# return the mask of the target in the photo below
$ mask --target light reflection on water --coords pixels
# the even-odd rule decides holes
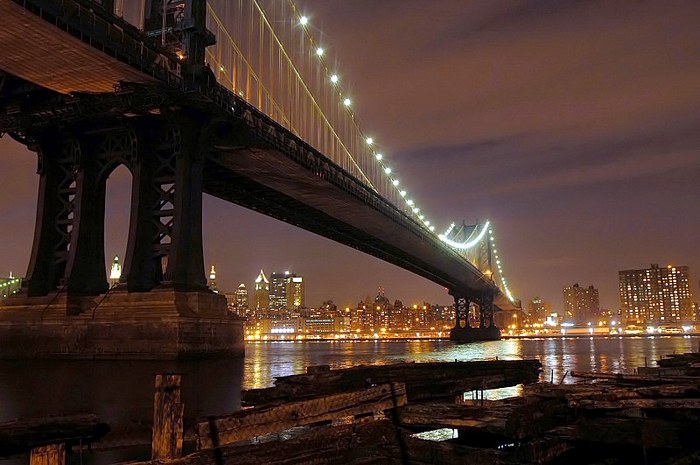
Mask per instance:
[[[514,339],[466,344],[458,344],[442,340],[392,341],[321,341],[266,343],[251,343],[246,346],[246,354],[243,384],[244,389],[260,388],[272,385],[275,377],[304,373],[307,366],[327,364],[334,368],[342,368],[365,364],[384,364],[402,361],[459,361],[494,359],[540,359],[543,365],[543,380],[570,383],[575,381],[565,373],[573,371],[600,371],[632,373],[635,368],[647,364],[653,367],[654,361],[668,354],[689,352],[697,349],[700,338],[687,336],[638,336],[640,337]]]

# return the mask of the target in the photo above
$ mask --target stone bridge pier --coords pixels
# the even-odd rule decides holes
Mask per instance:
[[[30,261],[22,293],[5,300],[0,307],[0,358],[104,358],[165,359],[231,356],[243,354],[243,321],[228,312],[225,297],[207,289],[202,246],[202,171],[209,138],[206,130],[184,117],[169,118],[153,116],[110,123],[84,123],[78,128],[50,128],[34,134],[14,135],[37,152],[40,181],[35,231]],[[106,182],[113,169],[125,165],[133,175],[127,250],[120,282],[110,290],[106,276],[104,240]]]

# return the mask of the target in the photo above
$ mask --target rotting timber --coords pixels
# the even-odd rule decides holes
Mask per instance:
[[[699,463],[700,449],[700,377],[689,374],[681,376],[663,376],[655,385],[644,375],[617,376],[605,373],[572,374],[575,379],[587,381],[598,376],[602,382],[575,384],[537,383],[541,365],[535,360],[440,363],[404,363],[382,366],[362,366],[333,371],[327,366],[308,367],[307,373],[279,378],[271,388],[243,392],[242,400],[253,407],[227,415],[200,419],[195,427],[199,450],[191,454],[165,462],[172,464],[400,464],[654,464],[674,465]],[[525,383],[521,396],[495,400],[477,399],[465,400],[464,391],[508,386]],[[426,440],[424,433],[442,429],[458,433],[443,441]],[[687,369],[692,371],[695,357],[687,355],[675,357],[674,368],[688,358]]]

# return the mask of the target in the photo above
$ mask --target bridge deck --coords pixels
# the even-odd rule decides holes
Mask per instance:
[[[4,25],[0,30],[0,42],[2,49],[0,56],[0,69],[43,87],[62,93],[87,92],[97,93],[113,91],[115,82],[126,81],[142,83],[157,82],[154,78],[108,55],[89,44],[56,27],[46,27],[47,20],[36,15],[10,0],[0,0],[0,16]]]

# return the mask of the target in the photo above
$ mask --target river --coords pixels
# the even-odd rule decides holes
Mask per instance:
[[[148,457],[148,450],[141,445],[150,439],[149,423],[152,419],[154,375],[158,373],[182,373],[186,423],[199,416],[221,414],[237,410],[240,406],[240,389],[270,387],[275,377],[304,372],[307,366],[327,364],[336,369],[363,364],[383,364],[400,361],[448,361],[457,360],[539,358],[543,365],[543,379],[566,383],[575,381],[569,376],[564,376],[567,371],[602,371],[631,373],[636,368],[669,354],[697,351],[700,338],[685,336],[663,337],[641,337],[515,339],[461,345],[439,340],[394,341],[253,343],[247,345],[245,359],[194,362],[28,361],[0,361],[0,422],[13,419],[62,414],[96,413],[114,429],[105,442],[89,453],[72,455],[68,463],[99,464]],[[11,465],[24,463],[22,458],[0,460],[0,465]]]

